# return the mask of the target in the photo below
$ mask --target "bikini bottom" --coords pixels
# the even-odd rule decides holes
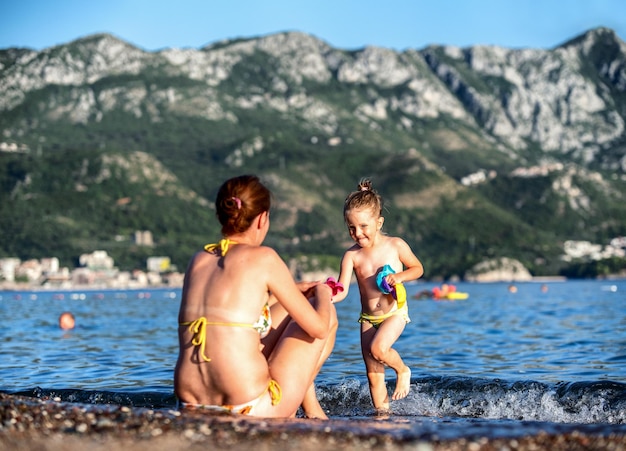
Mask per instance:
[[[180,402],[178,402],[178,408],[207,410],[219,412],[248,415],[254,415],[254,409],[259,402],[265,395],[265,390],[261,395],[251,401],[242,404],[234,405],[209,405]],[[272,405],[278,405],[282,397],[282,393],[281,388],[275,380],[271,379],[268,385],[267,391],[270,395]]]
[[[408,312],[408,307],[405,303],[401,308],[398,308],[398,304],[396,302],[393,308],[388,312],[382,315],[370,315],[365,313],[361,313],[358,322],[362,323],[365,321],[370,323],[373,327],[377,329],[385,320],[392,316],[401,315],[408,324],[411,321]]]

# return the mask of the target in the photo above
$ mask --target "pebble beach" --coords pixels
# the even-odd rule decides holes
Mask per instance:
[[[565,434],[540,433],[532,436],[499,438],[473,437],[441,440],[433,436],[416,436],[399,427],[386,428],[384,423],[374,419],[356,420],[268,419],[160,409],[133,408],[127,406],[78,404],[49,399],[32,398],[0,393],[0,450],[105,450],[114,449],[159,451],[164,450],[216,449],[243,450],[320,450],[324,449],[343,450],[369,449],[433,451],[480,450],[612,450],[617,451],[626,450],[626,434],[595,435],[576,431]]]

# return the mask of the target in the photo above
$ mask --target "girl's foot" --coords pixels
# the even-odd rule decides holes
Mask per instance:
[[[410,368],[406,367],[404,371],[397,373],[397,379],[396,386],[394,392],[392,396],[392,400],[398,400],[406,397],[410,390],[411,376],[411,372]]]

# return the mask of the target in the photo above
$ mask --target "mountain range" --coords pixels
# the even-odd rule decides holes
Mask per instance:
[[[39,51],[21,48],[0,49],[0,257],[37,258],[58,256],[65,265],[73,265],[82,253],[106,249],[121,268],[144,267],[147,256],[166,255],[181,269],[195,250],[220,237],[213,202],[217,189],[228,176],[257,173],[273,192],[272,227],[267,240],[297,272],[329,267],[337,272],[339,259],[351,242],[342,217],[343,200],[366,177],[384,199],[385,233],[404,237],[425,266],[427,279],[462,277],[478,263],[502,257],[518,260],[535,276],[567,273],[573,263],[563,261],[564,243],[575,239],[606,244],[611,238],[626,235],[626,44],[609,28],[596,28],[551,49],[510,49],[492,46],[431,46],[399,52],[377,47],[348,50],[334,48],[315,36],[293,32],[217,42],[200,49],[180,48],[145,51],[109,34],[97,34]],[[136,230],[152,231],[154,245],[146,246],[131,239]]]

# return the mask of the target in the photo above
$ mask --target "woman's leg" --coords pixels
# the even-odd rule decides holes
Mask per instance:
[[[272,417],[285,417],[294,416],[300,406],[304,401],[306,394],[309,407],[313,412],[316,408],[311,406],[312,400],[310,399],[313,382],[319,370],[332,350],[337,326],[336,313],[333,307],[329,326],[329,333],[325,339],[314,339],[304,332],[297,323],[288,319],[286,315],[282,318],[277,326],[263,341],[264,348],[263,352],[268,358],[270,376],[280,384],[282,392],[282,400],[275,406],[271,406],[268,399],[263,399],[254,410],[254,415]],[[276,312],[278,319],[282,317],[281,308],[272,306],[272,316]]]
[[[309,418],[327,419],[328,417],[322,408],[316,395],[314,381],[313,381],[306,393],[302,404],[302,408],[305,415]],[[334,347],[338,325],[336,310],[333,305],[331,312],[331,318],[330,333],[325,345],[315,373],[317,375],[321,369],[324,363],[330,355]]]
[[[291,320],[287,312],[281,304],[277,302],[274,296],[272,295],[269,300],[272,322],[272,326],[270,332],[265,337],[261,339],[262,351],[267,360],[270,356],[281,337],[284,333],[285,329]]]

